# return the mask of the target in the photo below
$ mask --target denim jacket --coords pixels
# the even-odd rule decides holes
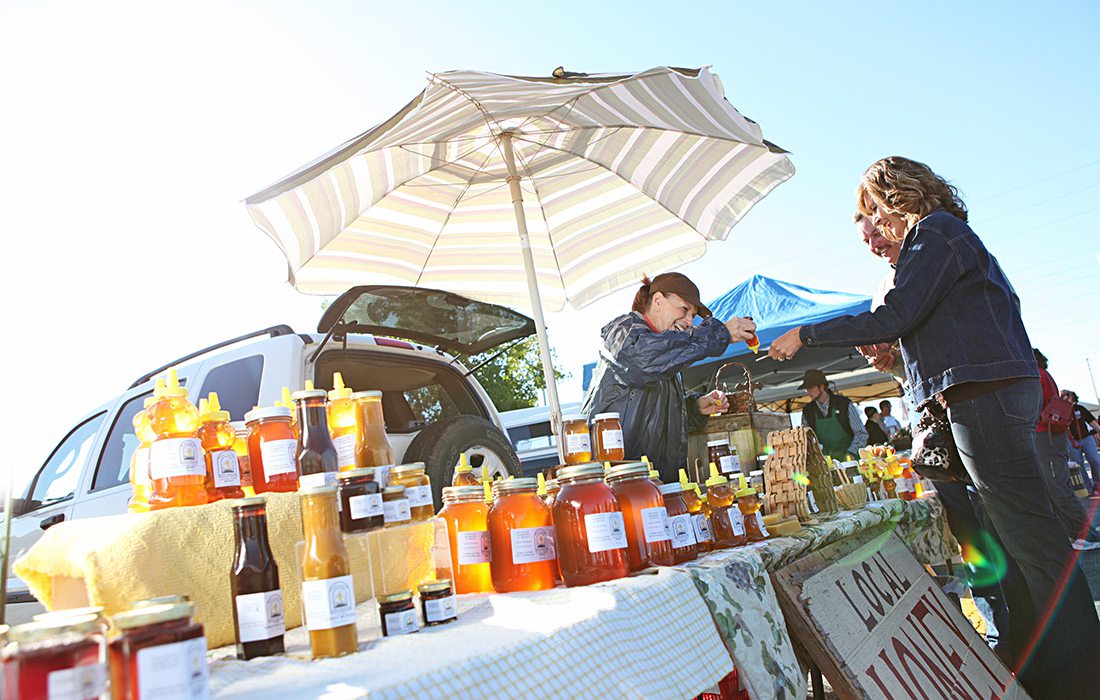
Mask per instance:
[[[940,392],[956,384],[1039,376],[1034,354],[1020,314],[1018,297],[999,265],[970,227],[958,218],[940,209],[921,219],[905,236],[898,261],[894,287],[885,297],[884,305],[873,311],[801,327],[800,336],[805,346],[842,346],[884,343],[900,339],[902,357],[916,404],[920,406]]]

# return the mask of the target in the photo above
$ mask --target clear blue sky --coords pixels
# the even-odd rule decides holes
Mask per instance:
[[[633,71],[657,65],[714,66],[733,105],[762,125],[766,137],[791,151],[798,174],[752,211],[726,243],[713,245],[703,260],[683,268],[713,298],[755,272],[823,288],[870,293],[885,269],[859,245],[852,227],[853,189],[862,170],[880,156],[898,154],[923,160],[961,187],[978,233],[1000,259],[1021,294],[1031,338],[1051,357],[1055,378],[1091,398],[1085,358],[1100,372],[1100,132],[1100,4],[995,2],[857,3],[710,3],[194,2],[183,4],[7,0],[0,8],[0,84],[6,105],[0,114],[5,272],[2,286],[8,399],[2,419],[25,435],[4,457],[21,470],[34,467],[75,420],[149,369],[205,344],[277,322],[312,329],[320,304],[289,289],[281,256],[249,220],[238,200],[392,114],[423,87],[425,71],[471,68],[514,74],[545,74],[558,65],[585,72]],[[550,316],[551,337],[565,368],[579,378],[581,364],[594,357],[599,325],[629,305],[628,291],[578,311]],[[575,381],[564,388],[566,401],[580,398]]]

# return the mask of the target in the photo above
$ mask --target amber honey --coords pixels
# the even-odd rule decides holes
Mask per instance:
[[[199,414],[196,406],[189,401],[187,389],[180,385],[175,370],[170,370],[166,386],[159,394],[154,394],[155,401],[146,411],[155,438],[150,447],[150,473],[153,483],[153,490],[150,500],[150,510],[205,504],[208,499],[205,486],[205,466],[201,442],[196,436],[199,425]]]
[[[631,571],[637,571],[653,565],[673,565],[673,559],[667,512],[659,489],[649,478],[649,470],[646,464],[640,462],[612,466],[605,476],[620,504],[625,525],[628,544],[628,560]]]
[[[674,563],[678,564],[696,559],[697,555],[696,541],[692,516],[683,497],[683,486],[679,483],[663,484],[659,489],[663,498],[668,519],[668,526]]]
[[[355,466],[359,468],[384,466],[395,464],[394,454],[386,433],[382,402],[382,391],[362,391],[353,394],[356,410],[357,430],[355,444]]]
[[[561,436],[562,451],[566,465],[574,465],[587,463],[593,461],[591,437],[586,417],[579,414],[571,414],[563,417]]]
[[[253,488],[256,494],[267,492],[292,492],[298,489],[297,451],[298,443],[291,421],[291,410],[284,407],[255,408],[244,416],[248,429],[248,452]]]
[[[299,493],[305,543],[302,564],[302,602],[313,658],[334,657],[356,652],[358,645],[356,625],[356,602],[348,555],[339,527],[336,500],[336,487],[329,485],[302,488]]]
[[[628,546],[623,515],[619,502],[611,488],[603,480],[603,467],[597,463],[564,467],[558,470],[557,479],[562,486],[555,499],[552,512],[560,570],[565,584],[570,587],[584,585],[624,577],[629,573]]]
[[[226,411],[221,410],[218,396],[215,392],[211,392],[200,410],[200,426],[197,433],[203,448],[206,474],[204,483],[209,503],[225,498],[238,499],[244,497],[238,459],[233,447],[236,440],[236,432],[229,422],[230,414]]]
[[[157,400],[153,395],[144,399],[144,409],[136,413],[132,421],[136,437],[139,443],[132,456],[129,478],[132,492],[128,504],[128,511],[133,512],[144,512],[149,510],[149,502],[152,492],[152,482],[150,472],[150,447],[156,436],[151,427],[147,410]],[[157,388],[162,389],[164,385],[163,380],[157,379]]]
[[[711,476],[707,481],[707,502],[711,510],[710,523],[716,548],[729,548],[743,545],[746,541],[743,517],[734,500],[734,494],[726,477],[719,475],[716,464],[710,463]]]
[[[625,457],[623,432],[618,413],[609,412],[595,415],[593,422],[592,435],[596,461],[622,461]]]
[[[494,489],[494,502],[489,511],[488,520],[491,554],[490,564],[493,587],[498,592],[528,591],[549,589],[554,586],[557,570],[553,527],[550,508],[537,496],[537,481],[528,477],[499,482]]]
[[[356,468],[355,446],[357,437],[357,412],[352,390],[345,386],[340,371],[333,374],[334,388],[328,392],[327,415],[328,427],[331,439],[338,454],[338,470],[348,470]]]
[[[447,525],[452,564],[454,571],[454,589],[456,594],[488,592],[493,591],[492,576],[489,562],[491,554],[488,529],[488,507],[484,499],[484,488],[480,486],[460,486],[443,488],[444,505],[439,515]]]
[[[423,521],[432,518],[435,514],[433,500],[431,482],[426,473],[426,465],[422,462],[413,463],[394,466],[390,471],[389,478],[389,484],[404,486],[406,496],[409,500],[411,519],[417,521]]]

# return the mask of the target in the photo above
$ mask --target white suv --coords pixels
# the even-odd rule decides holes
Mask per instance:
[[[238,422],[255,405],[270,405],[281,397],[282,387],[300,388],[310,378],[318,388],[331,389],[333,372],[340,371],[347,386],[360,390],[381,390],[387,432],[398,462],[425,461],[438,507],[442,487],[449,484],[460,452],[466,454],[470,464],[503,476],[520,474],[520,464],[489,395],[457,357],[469,357],[535,333],[533,320],[509,309],[438,290],[390,286],[354,287],[331,304],[322,317],[316,334],[298,334],[286,325],[269,328],[209,347],[139,377],[125,392],[91,412],[67,433],[13,504],[11,561],[29,548],[47,528],[61,521],[124,513],[130,492],[129,467],[137,443],[131,421],[152,391],[154,379],[169,367],[175,367],[193,402],[216,390],[223,408]],[[33,602],[23,582],[8,576],[8,603]]]

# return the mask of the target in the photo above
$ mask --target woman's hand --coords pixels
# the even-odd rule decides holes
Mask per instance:
[[[731,336],[731,343],[744,341],[750,339],[755,332],[756,328],[755,322],[749,318],[734,317],[724,323]]]
[[[724,393],[718,390],[715,390],[707,394],[698,398],[697,403],[700,413],[705,416],[722,414],[729,410],[728,399]]]
[[[802,348],[803,344],[800,338],[800,327],[796,327],[781,336],[771,343],[767,354],[772,358],[780,361],[792,359]]]

